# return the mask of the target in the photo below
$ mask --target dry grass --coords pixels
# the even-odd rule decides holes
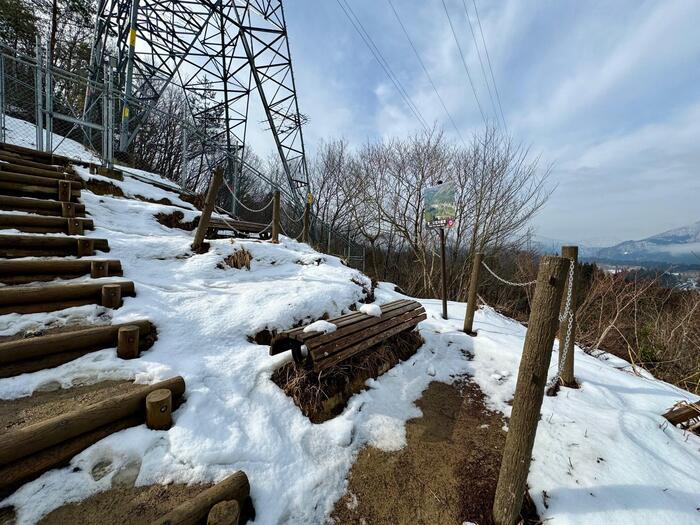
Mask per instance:
[[[273,373],[272,379],[295,403],[312,422],[319,423],[328,420],[340,413],[351,396],[364,389],[366,379],[378,377],[400,362],[411,357],[424,342],[416,330],[399,334],[388,339],[379,345],[364,351],[344,362],[320,373],[297,366],[293,363],[286,364]]]
[[[251,253],[246,250],[242,248],[227,256],[223,261],[216,266],[221,269],[225,269],[226,266],[233,268],[240,269],[245,268],[250,271],[250,266],[252,259]]]

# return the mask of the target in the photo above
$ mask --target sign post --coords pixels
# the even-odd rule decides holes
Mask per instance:
[[[442,315],[443,319],[448,319],[447,307],[446,256],[445,241],[446,237],[445,228],[449,228],[453,226],[455,222],[456,209],[455,204],[455,197],[456,193],[454,185],[450,183],[444,184],[438,180],[438,185],[426,188],[424,192],[424,217],[428,227],[434,229],[439,229],[440,234],[441,254],[441,271]]]

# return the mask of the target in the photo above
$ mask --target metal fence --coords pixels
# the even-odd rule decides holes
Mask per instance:
[[[124,105],[124,95],[115,88],[110,66],[105,66],[104,82],[90,81],[86,72],[79,74],[52,67],[45,58],[47,54],[38,41],[35,56],[21,55],[6,47],[0,47],[0,141],[21,145],[83,161],[109,166],[115,164],[115,141],[119,138],[120,118]],[[173,190],[193,194],[203,193],[215,166],[225,166],[232,172],[227,181],[227,203],[221,210],[237,218],[267,224],[271,218],[271,207],[262,208],[274,191],[280,191],[282,198],[281,226],[283,234],[294,239],[300,239],[302,233],[304,204],[297,201],[288,187],[275,181],[244,161],[234,152],[208,138],[202,130],[182,115],[169,112],[156,105],[148,111],[173,128],[179,135],[180,158],[177,181],[173,183]],[[364,247],[351,239],[349,233],[335,230],[311,213],[310,228],[310,241],[317,249],[343,258],[353,267],[364,268]],[[259,196],[241,194],[236,181],[245,177],[255,180]],[[119,166],[131,176],[140,177],[137,173],[124,166]],[[129,106],[133,107],[136,102],[129,100]]]

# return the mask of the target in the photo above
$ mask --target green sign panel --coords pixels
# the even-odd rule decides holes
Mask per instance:
[[[438,228],[448,228],[454,226],[456,211],[456,191],[455,186],[451,183],[444,183],[442,184],[430,187],[424,190],[424,217],[425,221],[429,227]]]

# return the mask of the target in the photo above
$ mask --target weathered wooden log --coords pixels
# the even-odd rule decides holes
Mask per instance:
[[[465,319],[463,327],[463,331],[469,335],[474,336],[476,335],[473,329],[473,324],[477,301],[478,284],[483,255],[481,252],[475,252],[472,262],[472,269],[469,283],[467,309],[466,310]]]
[[[87,166],[87,163],[50,152],[44,152],[25,147],[7,143],[0,143],[0,150],[16,153],[25,158],[49,164],[54,164],[67,165],[72,163]]]
[[[15,153],[11,153],[6,151],[0,150],[0,160],[12,164],[32,167],[44,170],[53,171],[60,173],[64,172],[64,166],[33,161],[23,158]]]
[[[209,225],[210,218],[216,203],[216,198],[223,180],[223,168],[216,168],[209,185],[204,205],[196,231],[192,245],[192,250],[198,253],[204,250],[204,241]]]
[[[143,414],[135,414],[116,420],[98,428],[63,441],[57,444],[0,467],[0,497],[5,497],[22,485],[38,477],[46,471],[68,464],[72,458],[87,448],[108,436],[124,429],[139,425],[143,422]]]
[[[32,256],[43,256],[92,255],[95,250],[106,252],[110,251],[107,239],[65,237],[59,236],[31,235],[0,235],[0,258],[12,258]]]
[[[63,180],[58,181],[58,200],[60,201],[67,202],[71,200],[71,182]]]
[[[40,186],[57,189],[60,182],[70,182],[63,179],[59,179],[48,177],[8,172],[0,170],[0,180],[4,183],[10,183],[22,185]],[[77,185],[74,189],[80,190]]]
[[[160,389],[151,392],[147,395],[145,403],[146,409],[146,424],[149,429],[156,430],[168,430],[172,425],[172,394],[170,390],[166,389]]]
[[[107,308],[111,308],[115,309],[120,307],[122,303],[122,295],[121,297],[122,288],[120,284],[107,284],[102,286],[101,291],[101,305]]]
[[[240,504],[235,500],[226,500],[213,505],[207,516],[207,525],[238,525],[240,517]]]
[[[58,200],[58,186],[49,186],[30,184],[21,183],[10,181],[6,181],[0,178],[0,192],[6,195],[23,196],[38,196],[44,198],[49,198]],[[71,200],[76,201],[80,196],[80,189],[74,187],[71,191]]]
[[[571,306],[572,310],[571,329],[570,336],[567,341],[567,335],[569,324],[569,316],[561,322],[558,335],[559,339],[559,367],[561,371],[560,378],[560,382],[562,386],[572,387],[576,386],[576,381],[574,375],[574,349],[577,323],[576,318],[577,299],[575,282],[577,277],[578,246],[562,246],[561,252],[561,256],[572,261],[575,266],[574,281],[571,285]],[[561,310],[561,316],[565,313],[567,297],[566,291],[570,285],[568,274],[565,286],[565,292],[562,297]]]
[[[76,204],[67,202],[61,202],[61,213],[62,217],[71,218],[76,217]]]
[[[558,313],[569,263],[567,259],[545,255],[540,261],[536,287],[519,369],[511,416],[502,459],[493,507],[493,517],[495,525],[514,525],[522,506],[533,448],[554,340],[558,325]]]
[[[138,413],[143,418],[145,399],[150,392],[161,389],[169,389],[175,399],[181,397],[185,391],[185,383],[182,377],[178,376],[155,384],[141,386],[127,393],[119,395],[61,415],[8,431],[0,436],[0,465],[5,465],[101,427]]]
[[[69,219],[61,217],[56,217],[41,215],[4,214],[0,213],[0,229],[14,229],[30,233],[68,233],[72,235],[82,235],[85,229],[90,230],[95,228],[92,219],[76,218]]]
[[[69,307],[90,304],[102,304],[104,300],[103,288],[109,287],[107,302],[111,305],[116,303],[108,302],[116,299],[113,294],[118,294],[119,302],[123,296],[133,297],[135,293],[133,281],[122,281],[108,284],[98,283],[62,284],[26,287],[10,287],[0,288],[0,314],[13,313],[31,313],[52,311]],[[118,307],[104,305],[110,308]]]
[[[275,243],[279,243],[279,236],[281,228],[281,224],[280,205],[281,195],[279,190],[276,190],[273,194],[272,215],[271,238],[271,242]]]
[[[182,504],[151,524],[152,525],[190,525],[202,522],[206,519],[211,508],[219,502],[230,500],[235,500],[241,504],[249,497],[250,487],[246,474],[242,471],[238,471],[210,488],[205,490],[190,500]]]
[[[140,327],[137,325],[127,325],[119,328],[118,335],[117,356],[123,359],[133,359],[139,356]]]
[[[73,209],[74,216],[85,217],[85,208],[83,204],[75,203],[62,203],[58,201],[30,197],[26,197],[7,195],[0,195],[0,210],[29,212],[42,215],[70,217],[63,214],[63,205],[70,205]]]
[[[80,351],[84,353],[117,345],[121,328],[133,326],[138,329],[139,341],[139,347],[145,350],[148,339],[154,333],[155,329],[149,320],[139,320],[128,323],[101,326],[15,340],[0,342],[0,366],[13,363],[35,359],[59,353]]]
[[[0,260],[0,283],[7,284],[19,284],[38,281],[52,280],[56,278],[63,278],[67,279],[89,274],[94,278],[122,275],[121,263],[117,260],[94,260],[57,258],[55,259],[12,259]]]
[[[700,418],[700,400],[699,402],[683,404],[674,408],[663,414],[663,417],[669,421],[673,425],[681,424],[694,418]]]
[[[50,178],[58,180],[59,179],[65,179],[71,175],[61,171],[59,171],[55,168],[50,170],[51,166],[45,167],[28,166],[18,162],[0,162],[0,172],[4,172],[21,174],[32,175]]]

